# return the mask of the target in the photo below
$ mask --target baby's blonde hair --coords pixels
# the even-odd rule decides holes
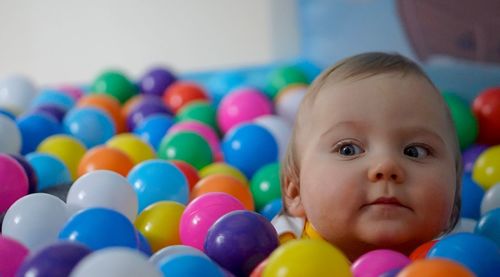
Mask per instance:
[[[299,184],[300,176],[299,154],[297,151],[297,137],[300,129],[305,123],[304,116],[312,106],[317,96],[326,82],[330,81],[351,79],[358,80],[381,74],[391,73],[392,74],[399,74],[403,77],[410,74],[424,78],[435,88],[434,84],[417,64],[404,56],[397,54],[392,54],[380,52],[369,52],[349,57],[340,61],[320,74],[309,87],[299,107],[292,133],[282,165],[281,174],[280,178],[282,191],[284,191],[285,184],[292,182]],[[455,151],[456,189],[453,209],[448,228],[445,233],[451,231],[456,225],[459,219],[461,204],[461,182],[462,168],[461,155],[458,140],[452,118],[449,110],[442,97],[443,111],[445,111],[453,139],[452,141]],[[283,212],[286,212],[286,202],[283,200]]]

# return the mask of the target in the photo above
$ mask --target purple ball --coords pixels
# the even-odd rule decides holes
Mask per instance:
[[[164,68],[158,67],[159,68],[154,68],[148,71],[142,78],[139,83],[141,91],[145,94],[150,95],[160,96],[161,97],[164,93],[167,87],[168,87],[177,80],[176,76],[171,72]]]
[[[29,162],[22,156],[14,154],[9,154],[9,157],[10,156],[16,160],[23,168],[28,178],[29,188],[28,194],[29,193],[34,193],[38,191],[38,181],[37,176],[33,168]]]
[[[468,173],[472,172],[473,166],[476,160],[481,153],[489,147],[485,145],[473,145],[462,152],[462,161],[464,168],[464,172]]]
[[[263,216],[251,211],[238,210],[226,214],[216,221],[208,231],[204,245],[204,250],[207,255],[217,263],[237,276],[249,276],[253,269],[269,255],[279,244],[278,236],[275,229],[271,223]]]
[[[91,250],[82,244],[71,242],[57,242],[39,250],[33,255],[30,256],[24,261],[15,276],[57,277],[69,276],[73,269],[78,263],[81,260],[87,255],[91,253]]]
[[[142,101],[136,104],[129,113],[127,117],[127,125],[129,129],[133,131],[141,122],[149,116],[156,114],[163,114],[167,115],[172,116],[172,112],[166,107],[161,98],[154,96],[143,97],[145,98]]]
[[[35,107],[33,111],[35,113],[39,113],[41,112],[49,115],[52,116],[60,123],[62,122],[64,117],[66,113],[66,110],[60,106],[56,105],[52,105],[46,104],[48,105],[43,105]]]

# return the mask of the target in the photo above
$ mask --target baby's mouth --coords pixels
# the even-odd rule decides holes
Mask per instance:
[[[413,210],[411,208],[407,206],[402,204],[396,197],[380,197],[376,199],[375,200],[361,206],[361,208],[372,206],[385,205],[399,207],[405,208],[411,210]]]

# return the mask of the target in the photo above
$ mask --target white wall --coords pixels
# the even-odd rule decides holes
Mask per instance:
[[[262,64],[293,57],[298,54],[298,32],[295,0],[122,0],[0,0],[0,76],[11,73],[20,73],[29,76],[38,84],[55,84],[91,81],[100,71],[110,68],[124,69],[132,78],[137,78],[150,66],[157,64],[167,65],[179,72],[207,70]]]

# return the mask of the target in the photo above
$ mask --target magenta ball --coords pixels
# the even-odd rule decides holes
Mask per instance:
[[[232,92],[223,98],[219,106],[217,113],[217,123],[224,134],[234,126],[241,123],[251,121],[260,116],[272,114],[273,108],[272,102],[268,99],[266,95],[257,89],[249,88],[240,88]]]
[[[0,276],[15,276],[18,269],[21,265],[26,256],[28,255],[29,251],[25,246],[13,239],[5,237],[0,234]]]
[[[209,126],[200,122],[196,121],[183,121],[174,125],[169,129],[167,134],[172,134],[183,131],[191,131],[196,133],[203,137],[207,141],[210,146],[212,153],[214,157],[220,155],[220,142],[218,138],[217,133]]]
[[[215,221],[227,213],[237,210],[243,210],[245,209],[242,203],[234,197],[228,194],[220,192],[214,192],[202,195],[196,198],[187,205],[181,217],[179,227],[180,237],[182,244],[194,247],[203,251],[203,247],[206,235],[209,229]]]
[[[392,250],[384,249],[380,249],[366,253],[360,257],[352,264],[351,269],[354,276],[373,277],[377,277],[382,274],[390,270],[403,268],[411,262],[408,257],[398,252]]]
[[[0,213],[5,212],[15,201],[24,196],[28,193],[29,185],[27,176],[22,166],[13,158],[5,154],[0,154]]]

